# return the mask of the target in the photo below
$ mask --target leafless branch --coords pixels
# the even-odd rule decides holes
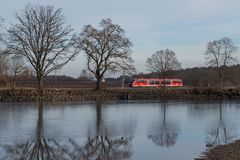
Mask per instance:
[[[96,88],[98,89],[101,81],[107,71],[118,72],[123,70],[131,72],[136,70],[133,64],[133,60],[131,57],[131,52],[130,48],[132,44],[126,36],[124,30],[118,25],[112,23],[111,19],[103,19],[100,23],[101,29],[96,29],[90,25],[86,25],[76,40],[77,44],[77,47],[81,49],[85,53],[86,57],[86,61],[88,69],[94,75],[97,80],[97,84]]]
[[[147,58],[146,65],[149,70],[153,72],[160,73],[162,74],[163,78],[165,78],[165,72],[169,71],[170,70],[177,70],[181,68],[181,64],[179,63],[175,53],[174,51],[167,49],[165,50],[160,50],[154,53],[151,57]]]
[[[235,63],[237,59],[236,58],[235,54],[237,50],[237,47],[235,46],[230,38],[229,38],[226,37],[219,40],[216,40],[208,42],[206,51],[204,52],[205,56],[207,65],[209,65],[213,67],[216,67],[218,73],[219,81],[219,87],[221,90],[222,86],[222,78],[224,74],[226,66],[230,65]]]
[[[53,71],[62,67],[71,60],[77,53],[76,49],[73,48],[73,37],[72,33],[73,29],[69,26],[65,26],[65,20],[61,9],[55,9],[51,6],[44,6],[38,5],[34,6],[27,4],[25,8],[17,13],[16,16],[18,23],[14,25],[12,25],[8,31],[8,38],[6,42],[7,46],[11,53],[25,57],[35,70],[39,83],[39,88],[43,87],[42,81],[43,77]]]

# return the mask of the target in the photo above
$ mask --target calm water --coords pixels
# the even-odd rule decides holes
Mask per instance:
[[[228,143],[240,137],[240,103],[236,101],[232,102],[227,101],[221,102],[207,102],[203,103],[191,102],[169,102],[165,103],[145,101],[133,101],[128,102],[94,102],[75,104],[60,104],[62,105],[42,104],[0,104],[0,159],[8,160],[21,159],[37,159],[36,156],[43,156],[43,159],[102,159],[162,160],[191,160],[200,156],[202,152],[206,150],[206,144],[212,144],[214,145]]]

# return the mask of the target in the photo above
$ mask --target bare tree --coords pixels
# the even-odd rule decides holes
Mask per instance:
[[[236,56],[234,55],[237,50],[237,48],[233,43],[233,41],[229,38],[226,37],[219,40],[216,40],[208,42],[207,47],[207,49],[205,53],[206,59],[207,64],[211,66],[216,67],[218,73],[219,83],[219,88],[222,89],[222,80],[225,70],[226,66],[233,64],[235,61],[236,63]]]
[[[0,55],[1,57],[0,58],[2,63],[2,59],[5,59],[6,57],[7,56],[3,55],[3,51],[2,47],[3,37],[4,35],[2,30],[3,28],[3,23],[4,19],[0,16]]]
[[[164,87],[165,85],[165,75],[167,71],[172,70],[177,70],[181,68],[181,64],[179,63],[175,53],[174,51],[167,49],[165,50],[160,50],[151,55],[151,57],[147,58],[146,62],[146,66],[150,71],[162,74],[162,76],[164,79]]]
[[[14,56],[9,58],[9,68],[11,73],[13,77],[12,81],[13,89],[15,89],[16,85],[16,81],[17,75],[23,72],[26,68],[25,62],[22,56],[18,55],[14,55]]]
[[[3,46],[2,41],[3,43],[4,35],[3,30],[4,26],[3,25],[4,20],[0,15],[0,85],[6,85],[6,77],[8,69],[7,59],[6,55],[2,54],[4,53],[3,47],[2,49]]]
[[[43,6],[39,5],[33,6],[28,3],[25,8],[16,14],[17,24],[11,26],[8,32],[8,36],[6,42],[7,46],[11,53],[25,57],[30,63],[33,67],[36,73],[38,82],[38,87],[42,94],[43,86],[43,77],[53,71],[62,67],[71,60],[75,56],[77,52],[73,47],[73,35],[71,34],[73,30],[70,26],[65,26],[65,20],[61,9],[55,9],[51,6]]]
[[[9,68],[7,61],[6,55],[2,55],[1,53],[0,58],[0,76],[1,78],[7,75],[8,68]]]
[[[130,47],[133,45],[125,35],[125,31],[118,25],[112,23],[111,19],[107,18],[102,20],[100,24],[101,29],[94,28],[90,25],[86,25],[83,29],[76,41],[78,43],[78,47],[85,53],[86,57],[86,61],[88,69],[95,77],[97,81],[96,84],[96,90],[100,89],[100,83],[103,78],[105,73],[108,71],[114,72],[118,72],[124,70],[131,72],[136,70],[133,65],[133,60],[131,57],[131,52]]]
[[[2,41],[3,37],[3,32],[1,31],[3,27],[3,23],[4,19],[0,16],[0,43]]]
[[[0,57],[0,86],[4,86],[5,87],[8,83],[7,78],[8,72],[7,74],[8,70],[8,67],[9,69],[6,56],[1,54]]]

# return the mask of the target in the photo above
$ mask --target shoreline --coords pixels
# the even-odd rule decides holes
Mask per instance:
[[[201,158],[196,158],[196,160],[239,160],[240,158],[240,140],[237,140],[233,142],[228,144],[223,145],[219,145],[212,148],[209,148],[207,151],[203,152],[203,154]]]
[[[47,102],[72,102],[93,101],[100,100],[105,101],[128,100],[180,100],[232,100],[232,99],[236,100],[240,100],[240,89],[228,89],[218,90],[214,88],[167,88],[165,91],[161,88],[127,88],[123,89],[117,88],[108,88],[97,91],[93,89],[71,88],[67,88],[63,89],[62,88],[58,89],[44,89],[42,101]],[[38,98],[38,89],[20,88],[18,89],[0,89],[0,102],[36,102]]]

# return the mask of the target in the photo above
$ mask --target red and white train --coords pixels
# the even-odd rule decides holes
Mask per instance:
[[[136,80],[135,78],[132,84],[132,87],[159,87],[164,86],[164,79],[152,78],[137,78]],[[165,81],[165,86],[172,87],[182,87],[183,85],[183,81],[180,79],[172,79],[166,78]]]

